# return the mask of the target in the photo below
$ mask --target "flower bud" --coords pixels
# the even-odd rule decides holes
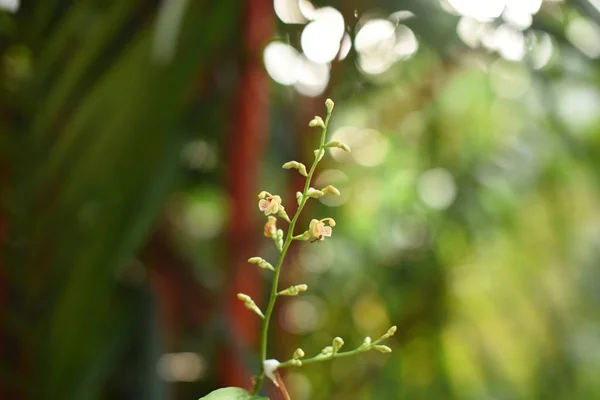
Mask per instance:
[[[397,326],[393,325],[395,326],[393,326],[389,329],[387,333],[388,337],[390,337],[394,335],[397,329]]]
[[[324,128],[325,126],[325,125],[321,117],[317,116],[315,116],[309,123],[309,127],[320,127]]]
[[[380,339],[382,340],[387,339],[392,336],[393,336],[397,329],[397,327],[396,326],[392,326],[384,335],[382,335]]]
[[[296,197],[298,205],[300,205],[302,201],[303,197],[303,193],[301,192],[296,192]]]
[[[290,161],[284,164],[283,164],[282,168],[287,169],[297,169],[301,175],[307,177],[308,175],[305,165],[299,162],[295,161]]]
[[[288,215],[287,214],[283,206],[279,206],[279,208],[277,214],[280,217],[289,223],[291,222]]]
[[[265,225],[264,228],[264,236],[273,238],[276,234],[277,229],[276,224],[277,219],[276,218],[272,216],[268,216],[268,220]]]
[[[302,292],[306,291],[309,287],[305,284],[302,284],[298,285],[292,286],[288,288],[277,293],[277,295],[282,296],[295,296]]]
[[[358,348],[363,349],[370,347],[372,342],[371,338],[367,336],[364,340],[362,344],[362,345]]]
[[[314,151],[315,157],[316,160],[319,161],[323,158],[324,154],[324,150],[322,149],[318,149]]]
[[[333,110],[334,106],[334,102],[330,99],[329,98],[325,101],[325,105],[328,113],[331,114]]]
[[[297,359],[294,359],[290,361],[290,364],[294,366],[298,366],[296,367],[302,366],[302,361]]]
[[[334,339],[332,345],[333,352],[334,354],[338,352],[344,344],[343,338],[337,337],[335,338]]]
[[[311,187],[312,188],[309,188],[307,192],[307,196],[313,198],[319,198],[325,195],[325,193],[324,192]]]
[[[259,268],[268,269],[272,271],[275,271],[274,267],[269,263],[265,260],[260,257],[253,257],[248,260],[249,263],[256,264],[257,264]]]
[[[322,348],[321,354],[325,355],[326,356],[331,356],[333,353],[333,348],[332,346],[328,346],[323,349]]]
[[[249,296],[242,293],[237,293],[237,298],[243,302],[244,302],[245,307],[249,309],[254,312],[262,318],[264,319],[264,315],[257,305],[255,303]]]
[[[351,151],[350,147],[346,144],[339,141],[330,141],[324,145],[324,147],[329,148],[339,148],[346,152],[351,152]]]
[[[374,349],[382,353],[391,353],[392,351],[393,350],[389,347],[384,345],[374,345]]]
[[[292,358],[295,359],[301,358],[305,356],[305,354],[304,352],[301,348],[297,348],[294,353]]]
[[[276,235],[273,239],[277,249],[281,252],[283,247],[284,240],[283,239],[283,231],[280,229],[278,229]]]
[[[329,194],[333,195],[338,196],[341,194],[339,190],[335,187],[331,185],[327,185],[325,188],[321,189],[321,192],[325,194]]]

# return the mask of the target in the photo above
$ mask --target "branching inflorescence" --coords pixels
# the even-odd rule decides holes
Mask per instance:
[[[286,169],[295,169],[306,178],[303,192],[296,192],[297,210],[291,220],[286,212],[280,196],[262,190],[258,196],[258,208],[268,217],[264,229],[264,235],[272,239],[280,254],[275,266],[260,257],[253,257],[247,260],[261,268],[273,271],[273,279],[268,304],[264,313],[249,296],[241,293],[237,295],[247,308],[257,314],[262,320],[260,339],[260,373],[255,381],[253,391],[255,395],[260,389],[266,376],[278,387],[278,380],[275,375],[277,369],[299,366],[358,354],[371,350],[387,353],[391,352],[390,348],[379,343],[395,334],[396,329],[394,325],[384,335],[373,341],[367,336],[359,347],[351,351],[341,352],[344,341],[339,337],[334,338],[331,345],[326,347],[318,354],[311,358],[306,358],[303,349],[296,349],[291,359],[281,363],[274,359],[267,359],[267,349],[269,324],[277,298],[281,296],[295,296],[309,289],[306,284],[298,284],[280,291],[278,286],[281,270],[287,251],[293,241],[321,241],[331,236],[336,223],[333,218],[311,219],[307,230],[294,236],[295,226],[304,207],[310,198],[319,198],[326,195],[340,195],[339,189],[329,185],[321,189],[311,187],[311,181],[317,166],[324,156],[326,148],[339,148],[350,153],[350,147],[338,141],[325,142],[329,122],[334,106],[333,100],[328,99],[325,103],[327,114],[325,120],[318,116],[309,122],[309,127],[321,128],[320,145],[314,152],[315,158],[309,170],[301,162],[289,161],[282,166]],[[278,217],[289,224],[286,235],[277,225]]]

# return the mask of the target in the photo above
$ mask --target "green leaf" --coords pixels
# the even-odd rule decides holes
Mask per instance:
[[[268,398],[259,396],[255,396],[250,394],[246,391],[240,388],[234,387],[229,387],[216,390],[210,393],[206,396],[201,398],[200,400],[264,400],[269,400]]]

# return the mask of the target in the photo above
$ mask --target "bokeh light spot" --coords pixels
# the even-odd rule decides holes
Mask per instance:
[[[447,170],[440,168],[436,168],[425,171],[418,180],[417,187],[417,191],[420,198],[426,205],[434,209],[442,210],[448,208],[453,202],[456,196],[456,184],[452,175]]]
[[[159,359],[156,366],[158,375],[165,381],[170,382],[191,382],[199,380],[204,375],[206,368],[206,364],[203,357],[198,354],[189,352],[184,352],[180,353],[173,353],[163,354]]]
[[[276,14],[281,21],[288,24],[301,24],[306,22],[306,18],[302,14],[298,0],[274,0],[274,9]]]
[[[299,334],[307,333],[315,330],[320,326],[322,319],[322,315],[325,311],[323,301],[313,296],[304,296],[290,299],[282,308],[280,314],[280,323],[283,328],[290,333]]]

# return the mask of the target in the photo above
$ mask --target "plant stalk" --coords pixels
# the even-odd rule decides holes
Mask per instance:
[[[282,250],[279,255],[273,278],[268,305],[264,315],[261,326],[260,343],[260,373],[256,380],[253,390],[253,394],[257,394],[261,388],[264,380],[264,375],[263,366],[266,359],[269,323],[276,301],[278,289],[278,283],[283,262],[288,249],[293,239],[295,226],[304,207],[308,199],[307,193],[314,173],[321,158],[315,156],[315,159],[308,174],[304,188],[302,199],[294,216],[290,223]],[[320,143],[317,154],[324,150],[325,139],[328,125],[331,114],[328,112],[322,131]]]

